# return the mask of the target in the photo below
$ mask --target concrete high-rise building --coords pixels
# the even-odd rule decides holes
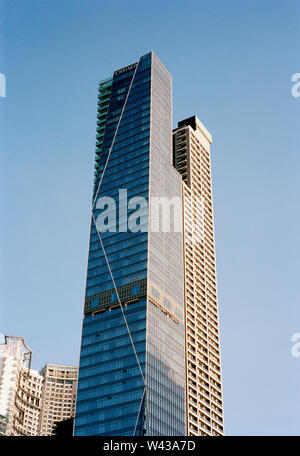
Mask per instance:
[[[78,371],[78,367],[52,364],[47,364],[39,373],[31,368],[32,354],[23,337],[13,336],[5,336],[5,342],[0,345],[0,435],[15,436],[28,436],[51,435],[53,426],[56,422],[68,419],[74,416]]]
[[[196,118],[189,119],[174,132],[172,149],[172,109],[171,76],[154,53],[150,52],[140,58],[138,62],[115,71],[113,76],[99,83],[94,189],[93,194],[89,250],[74,435],[129,435],[170,436],[223,434],[221,382],[217,308],[209,147],[211,136]],[[185,144],[186,153],[182,155],[180,132],[182,126],[190,142]]]
[[[23,337],[9,336],[5,336],[5,340],[4,344],[0,344],[0,400],[1,432],[3,435],[26,436],[32,436],[37,435],[38,431],[39,418],[41,407],[42,377],[35,371],[30,368],[31,362],[32,352],[26,344]]]
[[[42,404],[39,422],[38,434],[43,436],[52,435],[53,431],[53,427],[55,423],[65,420],[74,416],[76,397],[78,371],[78,367],[52,364],[47,364],[41,371],[40,373],[43,379],[42,386]]]
[[[211,135],[195,115],[178,123],[178,128],[173,131],[173,164],[182,176],[183,184],[183,202],[184,222],[185,318],[186,350],[186,379],[187,435],[222,435],[224,431],[223,418],[221,370],[218,312],[213,210],[211,172],[210,153]]]

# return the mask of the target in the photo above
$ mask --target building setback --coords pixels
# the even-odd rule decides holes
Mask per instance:
[[[223,420],[217,304],[209,146],[212,138],[203,125],[194,117],[180,124],[174,133],[172,146],[172,111],[171,76],[154,53],[150,52],[140,58],[138,62],[115,71],[113,76],[99,83],[94,189],[93,194],[89,250],[74,435],[147,435],[151,436],[218,435],[223,434]],[[179,201],[181,230],[174,229],[178,220],[172,219],[168,230],[162,229],[162,207],[154,209],[154,198]],[[139,227],[134,226],[134,211],[139,208]],[[106,229],[101,224],[105,210],[107,222]],[[114,216],[114,208],[118,209],[118,222]],[[143,206],[140,200],[144,198],[149,205]],[[154,228],[158,219],[159,229]]]

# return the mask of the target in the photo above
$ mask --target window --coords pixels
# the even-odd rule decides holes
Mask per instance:
[[[131,292],[132,296],[136,295],[140,293],[140,285],[136,285],[132,287]]]
[[[171,309],[171,304],[169,300],[165,297],[164,298],[164,305],[169,309]]]
[[[116,293],[112,293],[111,296],[111,302],[115,302],[118,301],[118,298]]]
[[[160,295],[158,290],[157,290],[153,287],[152,286],[151,292],[154,298],[159,299]]]
[[[91,307],[94,308],[98,306],[99,304],[99,298],[93,298],[91,301]]]

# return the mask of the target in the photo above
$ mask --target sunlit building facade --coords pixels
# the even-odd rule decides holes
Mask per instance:
[[[74,417],[75,413],[76,394],[78,373],[78,368],[79,367],[53,364],[47,364],[41,371],[42,379],[42,404],[39,422],[38,434],[44,436],[53,435],[54,425],[57,423],[68,419]]]
[[[27,345],[23,337],[11,336],[5,336],[5,342],[0,345],[0,404],[1,426],[1,434],[9,436],[36,436],[38,432],[39,419],[41,407],[42,377],[34,370],[30,369],[32,352]]]
[[[186,403],[187,435],[220,435],[224,434],[222,388],[218,309],[213,210],[210,147],[212,136],[195,115],[178,123],[178,128],[173,131],[173,158],[174,166],[182,176],[183,184],[184,240],[184,264],[185,278],[184,282],[185,298],[186,369]]]

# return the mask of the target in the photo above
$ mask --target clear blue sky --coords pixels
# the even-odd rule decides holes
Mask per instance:
[[[112,1],[90,0],[1,0],[0,5],[0,70],[7,78],[7,98],[0,98],[1,198],[0,256],[1,298],[0,333],[22,335],[33,350],[33,367],[39,369],[47,362],[78,364],[87,256],[95,142],[97,83],[117,69],[134,62],[149,50],[154,50],[173,76],[174,127],[183,118],[196,114],[213,135],[212,158],[225,412],[226,434],[300,434],[300,358],[291,357],[291,334],[300,332],[299,259],[299,194],[300,98],[291,97],[291,75],[299,71],[300,4],[298,0],[223,1],[143,0]]]

